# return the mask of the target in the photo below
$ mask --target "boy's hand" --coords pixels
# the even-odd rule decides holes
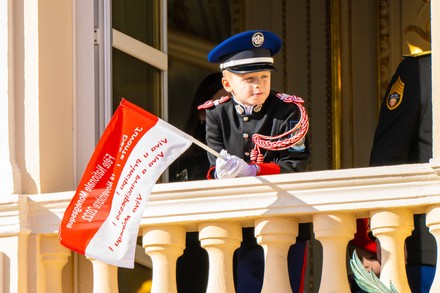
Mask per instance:
[[[216,163],[216,176],[218,179],[225,178],[229,178],[251,176],[255,176],[257,172],[257,168],[255,166],[247,164],[246,162],[237,156],[228,154],[226,150],[222,150],[220,154],[225,158],[217,158]]]

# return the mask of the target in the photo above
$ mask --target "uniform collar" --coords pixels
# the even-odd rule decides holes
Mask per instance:
[[[243,115],[252,115],[252,114],[260,112],[262,108],[262,104],[247,106],[244,105],[237,101],[233,95],[232,97],[233,99],[235,103],[236,103],[235,108],[238,114]]]

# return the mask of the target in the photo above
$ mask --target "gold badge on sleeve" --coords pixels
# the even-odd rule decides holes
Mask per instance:
[[[386,103],[387,107],[389,110],[393,110],[397,108],[401,103],[403,98],[404,87],[405,85],[402,81],[399,76],[392,86],[386,99]]]

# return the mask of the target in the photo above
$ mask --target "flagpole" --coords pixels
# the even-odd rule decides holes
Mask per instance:
[[[223,156],[219,153],[210,147],[205,144],[204,144],[198,140],[192,137],[190,137],[193,143],[197,144],[199,146],[209,152],[215,156],[224,160],[224,156]]]

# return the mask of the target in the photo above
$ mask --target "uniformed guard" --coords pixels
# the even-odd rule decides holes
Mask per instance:
[[[374,138],[370,159],[370,166],[377,166],[414,163],[427,163],[432,157],[432,93],[431,70],[431,52],[425,52],[406,56],[399,65],[391,80],[382,104],[379,119]],[[429,232],[425,222],[426,214],[418,214],[414,216],[414,227],[413,235],[406,240],[407,254],[407,271],[408,279],[412,292],[429,292],[434,277],[437,254],[435,238]]]
[[[206,110],[206,137],[208,146],[219,152],[224,158],[218,158],[208,153],[212,169],[209,177],[216,179],[306,171],[309,154],[306,139],[309,121],[301,98],[271,90],[271,73],[275,70],[273,57],[281,48],[281,39],[273,33],[262,30],[253,30],[238,34],[222,42],[209,53],[208,60],[219,65],[223,75],[222,83],[229,95],[214,101],[209,101],[199,107]],[[262,248],[256,243],[253,228],[245,228],[243,232],[243,240],[242,247],[236,251],[236,272],[235,279],[237,292],[261,292],[264,270],[264,257]],[[288,260],[292,292],[303,292],[303,283],[305,268],[306,239],[310,236],[310,226],[300,226],[300,236],[290,250]],[[307,232],[302,234],[301,227]]]

